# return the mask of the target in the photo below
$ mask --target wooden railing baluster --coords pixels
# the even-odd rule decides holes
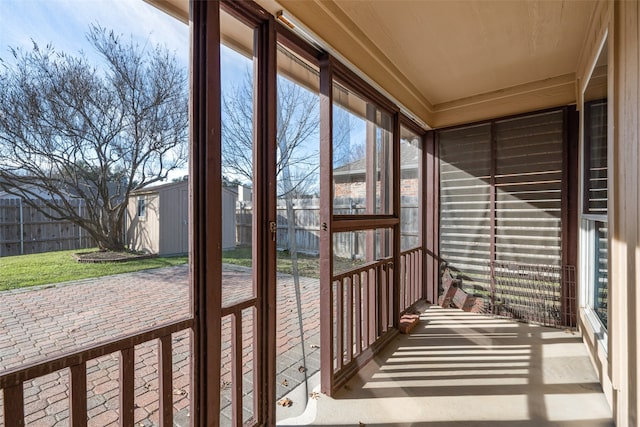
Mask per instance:
[[[369,343],[369,336],[370,332],[369,327],[369,323],[371,308],[369,304],[369,298],[368,287],[369,281],[367,272],[360,272],[362,285],[362,295],[364,311],[363,318],[363,348],[368,347]]]
[[[374,339],[381,335],[383,331],[384,317],[385,303],[386,301],[384,289],[384,269],[382,265],[378,264],[376,268],[375,278],[376,288],[376,296],[377,318],[377,322],[376,335]]]
[[[70,414],[70,425],[74,427],[87,427],[87,381],[86,362],[80,362],[82,363],[70,367],[70,392],[69,396]]]
[[[425,297],[422,293],[423,267],[422,257],[423,251],[420,247],[401,252],[400,265],[401,270],[400,275],[401,283],[399,284],[400,288],[400,312],[403,313],[417,301]]]
[[[120,425],[129,427],[135,424],[135,404],[134,381],[135,373],[134,346],[159,339],[160,402],[161,414],[161,422],[171,427],[173,415],[172,363],[171,334],[190,329],[193,325],[193,319],[184,319],[159,327],[150,329],[75,352],[65,354],[43,361],[10,370],[0,375],[0,391],[4,397],[3,409],[5,427],[25,426],[25,406],[23,388],[24,382],[69,368],[69,425],[83,427],[87,425],[88,408],[87,401],[87,377],[86,362],[92,360],[119,352],[120,376]]]
[[[362,278],[361,273],[357,273],[354,277],[354,286],[356,287],[355,300],[356,311],[355,312],[355,327],[356,354],[360,354],[362,351],[362,340],[363,328],[362,321],[363,317],[362,294]]]
[[[367,263],[355,269],[334,275],[332,284],[334,291],[331,303],[336,315],[335,319],[332,344],[336,352],[332,372],[338,385],[352,374],[356,368],[354,364],[372,357],[381,347],[377,344],[379,339],[388,340],[398,331],[393,329],[394,322],[395,298],[399,298],[398,304],[402,314],[422,297],[422,282],[423,275],[422,256],[423,248],[415,248],[401,253],[398,264],[390,257]],[[399,283],[395,283],[395,268],[400,268]],[[400,286],[400,293],[395,291]]]
[[[242,311],[236,311],[231,318],[232,342],[232,382],[233,386],[232,409],[232,424],[238,427],[243,426],[243,398],[242,357]]]
[[[377,288],[376,279],[376,268],[367,269],[368,298],[369,310],[369,315],[368,324],[369,334],[367,342],[367,348],[375,341],[377,332],[376,328],[377,320],[376,322],[377,311],[376,286]]]
[[[337,290],[337,302],[336,306],[337,312],[336,320],[337,324],[337,345],[336,349],[337,367],[338,371],[342,369],[344,364],[344,326],[344,282],[345,278],[343,277],[338,281]]]
[[[409,307],[414,299],[414,288],[415,272],[413,269],[414,265],[413,264],[413,252],[409,252],[406,256],[407,263],[408,269],[407,267],[406,275],[408,279],[404,286],[407,290],[407,293],[409,297],[405,307],[405,308]]]
[[[160,414],[159,421],[161,427],[173,427],[173,377],[172,348],[171,335],[166,335],[158,338],[158,363],[159,385],[159,404]]]
[[[12,426],[21,427],[25,425],[24,416],[23,383],[18,384],[4,389],[4,418],[5,426]]]
[[[354,294],[353,290],[354,282],[354,276],[352,276],[348,279],[347,298],[346,304],[347,314],[347,326],[346,330],[347,334],[346,340],[347,354],[347,363],[354,359],[354,343],[353,339],[354,333],[354,310],[356,309],[354,306]]]
[[[120,367],[119,371],[120,379],[120,423],[121,427],[131,427],[134,423],[134,405],[135,401],[134,388],[134,381],[135,369],[134,356],[135,352],[133,347],[120,350]]]

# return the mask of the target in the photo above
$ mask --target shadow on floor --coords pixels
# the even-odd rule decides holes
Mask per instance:
[[[284,421],[281,425],[309,424],[318,425],[465,427],[542,427],[546,426],[579,427],[613,426],[611,412],[581,338],[577,332],[542,327],[432,306],[421,315],[421,323],[411,335],[398,337],[384,351],[368,364],[332,398],[325,396],[318,400],[312,416]]]

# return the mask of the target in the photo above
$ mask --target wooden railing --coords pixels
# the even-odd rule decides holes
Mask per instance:
[[[159,422],[160,426],[173,426],[173,403],[172,334],[193,328],[193,319],[185,319],[156,328],[151,329],[79,351],[58,356],[51,359],[7,371],[0,375],[0,387],[3,393],[4,426],[25,426],[25,405],[23,389],[25,382],[65,369],[69,369],[69,426],[82,427],[87,425],[87,362],[119,351],[119,417],[121,426],[134,426],[134,389],[135,367],[134,350],[135,346],[158,339],[158,356]]]
[[[228,406],[221,405],[221,416],[230,417],[230,426],[253,425],[256,419],[257,397],[255,390],[246,389],[246,387],[256,385],[258,372],[256,368],[257,356],[254,351],[256,347],[256,312],[257,298],[252,298],[223,308],[221,313],[222,361],[221,384],[228,385],[228,389],[221,389],[221,401],[231,401],[229,413]]]
[[[405,312],[409,308],[416,302],[424,297],[423,292],[423,251],[421,247],[417,247],[406,251],[401,252],[400,263],[400,284],[399,309],[401,314]]]
[[[397,331],[394,327],[395,320],[393,311],[394,301],[394,260],[390,257],[370,262],[355,269],[338,274],[333,277],[332,302],[334,322],[333,329],[333,352],[334,356],[332,370],[334,378],[334,388],[345,382],[362,363],[374,355]],[[400,253],[399,311],[398,316],[423,297],[423,248],[416,248]]]
[[[334,360],[333,373],[337,379],[347,376],[358,358],[369,350],[393,325],[393,263],[392,258],[386,258],[365,264],[356,269],[333,276],[333,299],[332,303],[335,321],[333,334],[334,340]]]

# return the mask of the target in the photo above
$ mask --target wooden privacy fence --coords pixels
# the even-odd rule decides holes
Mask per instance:
[[[315,255],[319,254],[320,212],[319,198],[293,199],[294,225],[297,249],[300,252]],[[418,198],[404,197],[401,209],[401,242],[402,250],[417,246],[419,239],[419,227],[420,223]],[[239,202],[236,209],[236,245],[241,246],[249,246],[252,242],[252,213],[251,204],[247,202]],[[334,253],[336,257],[350,258],[354,255],[364,257],[364,240],[355,233],[341,233],[346,236],[334,243]],[[277,247],[281,250],[288,249],[289,241],[288,232],[288,214],[285,200],[279,198],[277,209]],[[335,214],[361,214],[365,209],[361,203],[334,203],[334,210]]]
[[[319,234],[320,230],[319,209],[319,199],[315,198],[309,199],[295,199],[293,202],[294,224],[297,248],[299,252],[315,255],[319,254]],[[250,202],[239,202],[236,209],[236,244],[239,246],[248,246],[252,244],[252,208]],[[279,199],[277,209],[277,247],[281,250],[288,249],[289,244],[288,229],[288,214],[285,200]]]
[[[94,240],[80,227],[70,222],[53,220],[37,209],[26,204],[20,199],[0,199],[0,256],[7,256],[86,248],[95,246]],[[75,207],[81,215],[85,215],[84,201],[77,199],[68,202]]]

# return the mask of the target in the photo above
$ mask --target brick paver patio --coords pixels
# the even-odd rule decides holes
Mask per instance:
[[[4,292],[0,293],[0,372],[28,363],[36,362],[167,323],[189,317],[188,265]],[[288,275],[278,275],[278,359],[277,364],[279,397],[287,393],[319,369],[319,285],[316,279],[300,278],[304,346],[306,361],[302,359],[302,346],[293,278]],[[25,420],[29,426],[68,426],[68,372],[64,370],[24,383]],[[118,426],[118,410],[119,362],[117,353],[87,362],[87,391],[89,426]],[[156,342],[149,342],[136,347],[135,418],[136,426],[149,426],[158,424],[158,391]],[[190,373],[190,335],[187,330],[173,335],[173,378],[175,425],[188,425]],[[225,266],[223,277],[223,295],[227,304],[244,299],[251,291],[251,270],[243,267]],[[243,312],[243,359],[246,417],[250,416],[252,355],[251,334],[253,318],[252,310]],[[223,320],[222,403],[222,424],[230,423],[230,318]],[[2,415],[2,400],[0,392],[0,426],[4,426]]]

